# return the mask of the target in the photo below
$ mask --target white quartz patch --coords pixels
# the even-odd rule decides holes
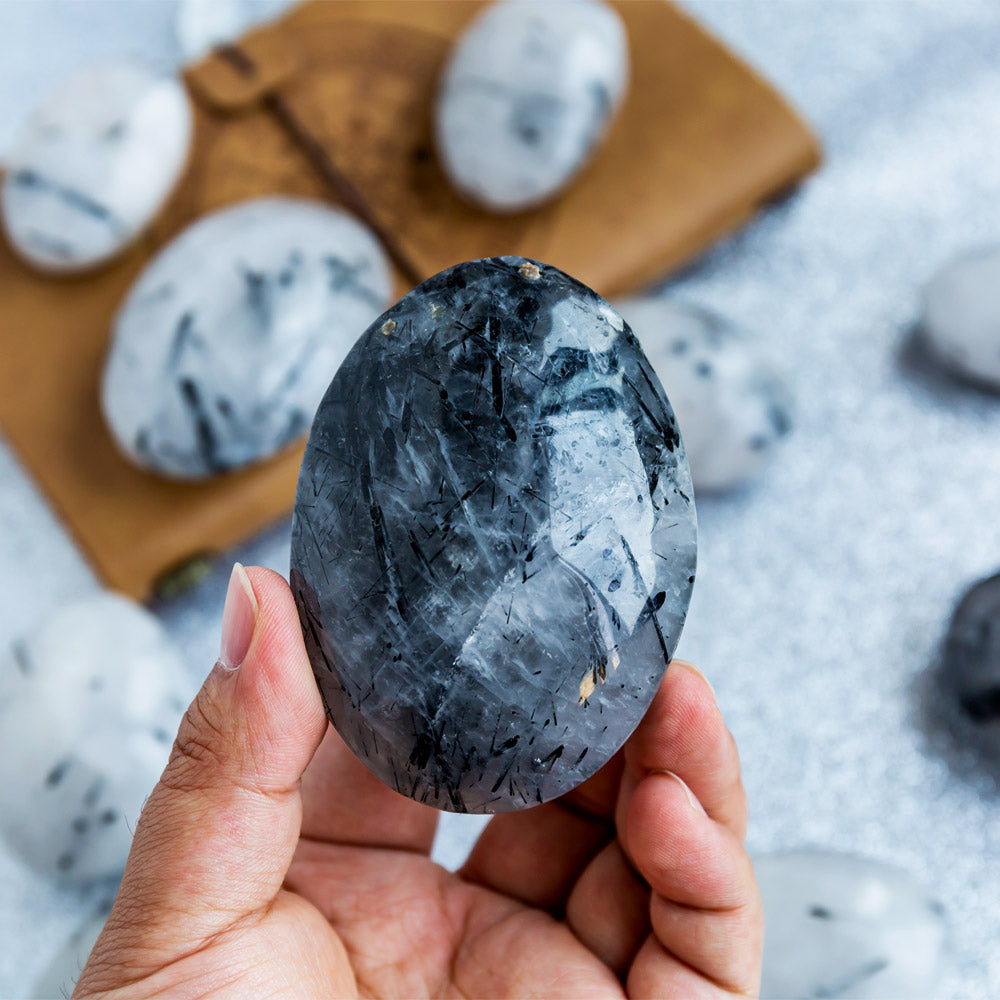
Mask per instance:
[[[942,907],[904,871],[869,860],[841,853],[804,850],[758,857],[753,860],[764,904],[766,928],[761,997],[765,1000],[792,1000],[823,997],[863,1000],[929,1000],[936,997],[945,958],[946,930]]]
[[[144,801],[163,769],[182,714],[193,694],[181,659],[155,617],[127,599],[107,593],[62,608],[32,634],[16,642],[0,664],[0,832],[14,850],[33,867],[58,879],[82,883],[118,875],[123,871],[134,826]]]
[[[351,216],[317,202],[273,196],[240,203],[194,222],[154,258],[132,288],[117,317],[103,382],[102,401],[108,424],[122,450],[140,466],[170,477],[197,479],[219,474],[268,457],[306,432],[326,388],[354,342],[387,304],[391,284],[388,260],[374,236]]]
[[[9,153],[0,196],[4,229],[12,245],[23,257],[40,268],[60,272],[84,271],[113,257],[132,241],[154,217],[177,182],[185,166],[191,141],[192,117],[186,91],[177,78],[160,74],[140,63],[122,58],[96,64],[72,76],[35,109]]]
[[[926,285],[924,301],[923,333],[935,354],[950,368],[962,375],[1000,391],[1000,247],[990,247],[959,256],[940,269]]]
[[[501,0],[481,14],[458,40],[443,75],[436,113],[437,150],[444,169],[458,190],[470,199],[496,212],[515,212],[535,206],[557,192],[582,167],[605,132],[625,92],[629,63],[627,38],[620,17],[601,0]]]
[[[756,476],[773,454],[776,444],[791,430],[790,393],[781,377],[748,337],[715,313],[659,296],[628,300],[615,304],[642,344],[674,410],[687,451],[696,490],[723,491],[738,487]]]

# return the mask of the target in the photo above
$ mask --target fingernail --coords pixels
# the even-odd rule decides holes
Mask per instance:
[[[684,791],[686,797],[689,804],[693,810],[702,815],[707,815],[704,808],[684,781],[676,774],[670,771],[663,771],[662,773],[676,781]]]
[[[222,621],[222,632],[219,662],[225,669],[234,670],[240,666],[245,658],[252,639],[258,610],[258,603],[248,576],[242,564],[235,562],[227,589]]]

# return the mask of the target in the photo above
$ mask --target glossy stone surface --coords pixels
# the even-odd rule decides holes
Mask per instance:
[[[877,862],[847,854],[808,850],[755,857],[754,866],[763,900],[766,925],[761,1000],[794,1000],[798,998],[852,998],[856,1000],[931,1000],[939,995],[936,990],[945,963],[946,927],[942,906],[905,872]]]
[[[945,640],[942,678],[966,717],[1000,750],[1000,573],[978,582],[965,593],[953,614]]]
[[[537,205],[555,193],[579,171],[605,133],[626,89],[629,63],[627,37],[618,15],[600,0],[502,0],[484,11],[459,38],[444,72],[436,112],[437,149],[444,169],[457,189],[470,199],[496,212],[515,212]]]
[[[74,74],[40,104],[27,122],[9,154],[0,194],[4,229],[14,248],[35,266],[64,273],[89,269],[116,255],[136,237],[154,217],[177,182],[188,158],[193,121],[185,89],[177,78],[163,75],[138,62],[113,58]]]
[[[81,883],[122,873],[135,824],[144,800],[161,774],[181,717],[194,692],[182,662],[156,618],[139,606],[108,592],[73,604],[56,612],[34,632],[17,642],[0,663],[0,832],[15,851],[38,871],[63,879]]]
[[[791,429],[791,397],[785,381],[743,332],[722,317],[710,311],[659,295],[616,302],[616,308],[633,328],[670,399],[683,434],[695,487],[700,491],[725,491],[739,486],[756,477],[771,458],[776,447]]]
[[[197,220],[162,250],[138,278],[117,316],[102,389],[105,418],[122,450],[139,465],[169,477],[196,479],[216,475],[268,457],[305,433],[330,379],[359,334],[387,304],[390,287],[389,263],[374,236],[361,224],[343,212],[312,201],[275,197],[246,201]]]
[[[1000,390],[1000,247],[992,247],[967,253],[954,259],[936,273],[925,287],[922,332],[933,352],[953,371],[995,390]]]
[[[460,264],[423,283],[375,321],[344,362],[316,414],[299,481],[293,526],[292,582],[311,659],[332,720],[353,751],[387,784],[423,802],[452,811],[499,812],[530,806],[566,792],[599,768],[625,741],[650,703],[679,635],[693,583],[697,531],[687,464],[670,406],[630,330],[604,300],[557,269],[510,256]]]

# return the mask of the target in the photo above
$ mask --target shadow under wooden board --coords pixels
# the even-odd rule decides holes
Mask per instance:
[[[263,194],[282,193],[350,204],[393,243],[399,295],[417,281],[461,260],[506,253],[526,255],[557,265],[607,296],[627,292],[665,274],[746,220],[762,204],[780,195],[819,164],[816,139],[775,90],[678,9],[661,2],[618,2],[629,36],[632,64],[631,88],[604,146],[569,190],[543,208],[512,217],[492,216],[463,202],[446,183],[432,148],[431,117],[438,75],[452,42],[479,5],[467,2],[350,0],[332,3],[315,0],[187,69],[196,117],[194,150],[179,187],[144,237],[110,266],[84,277],[54,278],[35,272],[0,243],[0,426],[108,585],[136,598],[148,598],[168,571],[199,555],[221,551],[286,514],[292,506],[302,444],[248,470],[196,485],[170,482],[137,470],[117,453],[99,412],[98,389],[111,320],[129,285],[154,253],[185,225],[209,210]]]

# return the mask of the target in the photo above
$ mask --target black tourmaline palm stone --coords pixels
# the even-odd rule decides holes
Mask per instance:
[[[636,339],[617,313],[596,293],[554,268],[512,256],[462,263],[420,284],[364,332],[336,374],[316,415],[299,479],[292,541],[292,581],[309,654],[331,719],[354,753],[389,786],[433,807],[466,812],[506,812],[545,801],[574,788],[606,762],[634,730],[658,687],[681,630],[692,587],[696,558],[696,522],[687,462],[670,406]]]

